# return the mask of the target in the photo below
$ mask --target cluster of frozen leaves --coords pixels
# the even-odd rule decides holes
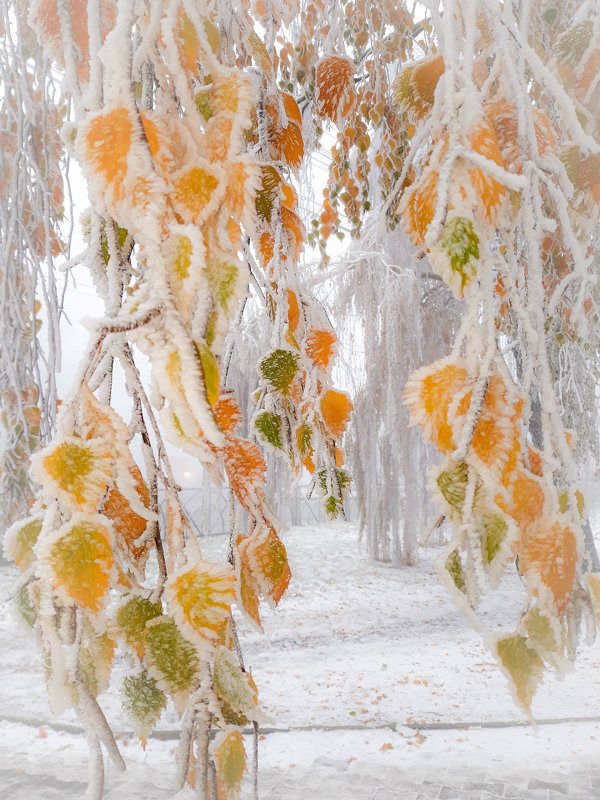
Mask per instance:
[[[55,712],[72,705],[83,717],[92,751],[92,797],[103,794],[101,740],[120,767],[123,761],[96,698],[108,686],[116,647],[125,648],[134,667],[123,683],[124,702],[142,740],[149,735],[169,697],[183,718],[179,773],[203,792],[211,782],[221,799],[238,796],[246,759],[239,727],[260,720],[256,688],[245,670],[230,610],[235,603],[260,628],[260,600],[277,605],[291,578],[286,553],[265,495],[266,464],[258,442],[284,453],[294,473],[309,469],[331,517],[341,513],[350,478],[342,468],[341,441],[353,406],[347,395],[334,389],[331,374],[336,338],[324,311],[302,287],[298,272],[305,236],[295,185],[304,155],[303,120],[296,99],[279,88],[275,30],[291,20],[277,10],[205,6],[174,0],[145,7],[129,1],[34,0],[26,19],[63,78],[75,111],[60,131],[68,153],[77,160],[88,183],[91,208],[84,216],[86,264],[106,305],[106,316],[97,322],[78,383],[60,408],[54,438],[32,458],[31,477],[40,488],[26,518],[11,526],[4,549],[24,573],[18,600],[25,619],[41,633],[50,698]],[[205,562],[180,501],[162,437],[196,457],[216,482],[228,481],[231,491],[231,545],[227,564]],[[271,345],[258,364],[253,440],[240,436],[241,412],[227,381],[230,328],[241,315],[251,287],[262,301],[272,329]],[[131,399],[132,417],[128,424],[110,407],[115,366],[119,364]],[[148,356],[151,367],[151,392],[144,386],[132,344]],[[165,493],[164,530],[158,502],[159,488]],[[149,558],[159,569],[145,571]]]
[[[482,594],[498,587],[506,568],[515,563],[525,587],[525,608],[514,632],[488,634],[487,641],[513,685],[516,699],[528,711],[546,667],[564,669],[567,654],[573,658],[582,613],[593,631],[598,577],[582,573],[585,553],[581,534],[584,500],[577,490],[572,432],[564,430],[549,356],[555,329],[584,342],[590,324],[597,324],[597,310],[591,285],[592,232],[598,223],[598,84],[589,73],[600,56],[597,14],[578,20],[568,2],[516,10],[511,5],[478,7],[458,2],[444,8],[436,47],[421,60],[403,67],[394,81],[394,98],[415,125],[395,207],[405,231],[457,297],[466,300],[465,319],[450,356],[414,372],[404,393],[412,418],[445,459],[430,472],[430,486],[444,517],[452,521],[454,536],[438,562],[440,574],[468,618],[483,628],[474,610]],[[579,113],[585,99],[588,111]]]

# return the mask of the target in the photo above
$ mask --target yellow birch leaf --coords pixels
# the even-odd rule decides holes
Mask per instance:
[[[113,458],[104,441],[96,439],[84,440],[73,437],[69,437],[50,445],[32,457],[31,467],[33,478],[42,484],[45,494],[56,498],[68,508],[76,510],[95,511],[112,475],[113,467]]]
[[[165,594],[170,610],[182,631],[191,639],[195,641],[199,638],[214,644],[224,632],[229,619],[231,605],[235,600],[235,577],[230,567],[198,559],[191,565],[187,565],[171,576],[165,588]]]
[[[181,217],[184,223],[192,223],[200,226],[217,208],[225,193],[224,174],[217,164],[212,164],[205,159],[198,159],[195,166],[180,172],[173,177],[173,190],[171,194],[171,198],[175,212]]]
[[[40,559],[49,569],[54,589],[96,615],[102,609],[107,598],[113,564],[113,552],[112,548],[113,534],[112,527],[109,521],[100,515],[89,515],[77,513],[49,539],[45,541]]]
[[[246,757],[244,748],[243,737],[239,731],[218,733],[212,745],[212,750],[216,768],[218,800],[233,800],[239,796],[243,776],[246,770]]]

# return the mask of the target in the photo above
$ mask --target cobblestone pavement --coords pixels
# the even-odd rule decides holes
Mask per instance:
[[[487,777],[485,773],[468,777],[452,774],[434,779],[409,777],[400,771],[392,769],[379,770],[375,773],[331,767],[316,766],[308,770],[296,770],[294,776],[288,771],[269,770],[261,773],[259,784],[259,800],[500,800],[594,800],[600,796],[600,768],[567,774],[547,771],[542,777],[523,778],[516,776],[501,781],[495,776]],[[0,770],[0,800],[82,800],[87,784],[80,781],[65,781],[60,778],[22,773],[17,770]],[[127,800],[130,789],[117,783],[107,787],[106,800]],[[173,788],[158,789],[154,784],[146,784],[146,792],[154,799],[169,800],[175,793]],[[242,800],[252,800],[252,790],[247,786],[242,794]],[[144,790],[143,785],[136,783],[136,794]]]
[[[596,759],[596,737],[600,742],[600,727],[597,721],[564,723],[531,728],[459,729],[412,731],[405,728],[399,731],[368,729],[273,732],[262,737],[260,744],[259,800],[500,800],[597,800],[600,796],[600,759]],[[0,800],[82,800],[85,794],[88,753],[84,739],[69,726],[36,728],[4,720],[0,729]],[[104,800],[194,800],[192,789],[179,792],[174,784],[174,732],[163,731],[162,738],[152,737],[144,753],[136,742],[123,738],[119,742],[129,769],[119,774],[108,764]],[[248,778],[243,786],[241,800],[253,800],[252,784]],[[253,750],[248,736],[247,751]]]

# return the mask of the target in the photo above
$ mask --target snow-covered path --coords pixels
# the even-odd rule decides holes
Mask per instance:
[[[540,689],[532,710],[538,720],[589,718],[589,722],[542,724],[537,729],[514,726],[524,718],[512,702],[507,685],[478,635],[469,629],[435,579],[431,566],[436,550],[423,551],[419,566],[398,570],[371,563],[358,546],[355,528],[347,524],[289,530],[283,536],[295,577],[277,612],[264,612],[265,634],[261,636],[242,621],[240,631],[245,658],[257,683],[264,708],[272,720],[260,742],[261,798],[346,798],[486,798],[594,798],[600,794],[600,766],[596,767],[600,738],[599,645],[583,650],[575,670],[561,682],[553,680]],[[68,711],[55,721],[48,710],[38,652],[29,635],[15,620],[7,598],[10,569],[1,569],[0,638],[0,800],[80,800],[86,782],[87,744],[71,731],[79,725],[76,717]],[[132,737],[116,690],[105,695],[102,704],[118,736],[129,769],[123,776],[108,766],[105,797],[115,800],[166,800],[177,793],[173,782],[176,715],[171,709],[160,723],[161,738],[150,739],[145,753]],[[516,574],[507,583],[509,602],[492,601],[484,608],[493,628],[507,610],[518,615]],[[221,557],[227,544],[222,537],[213,537],[204,546],[205,557]],[[465,723],[506,724],[511,727],[461,728]],[[192,797],[185,790],[177,798]]]

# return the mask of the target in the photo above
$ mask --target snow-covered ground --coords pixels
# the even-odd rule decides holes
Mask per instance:
[[[596,767],[600,737],[600,645],[581,650],[576,669],[561,682],[549,679],[535,697],[533,711],[539,727],[523,726],[524,716],[514,705],[505,680],[478,635],[469,628],[438,583],[431,566],[438,550],[422,550],[420,565],[399,570],[370,562],[358,543],[356,527],[342,524],[292,530],[282,533],[294,575],[290,588],[276,611],[264,610],[264,636],[242,621],[239,627],[245,659],[258,685],[263,707],[271,719],[260,742],[261,798],[329,798],[333,792],[341,798],[426,797],[495,797],[507,782],[533,794],[512,793],[512,797],[549,797],[543,776],[578,788],[570,796],[594,798],[600,794],[600,767]],[[87,747],[75,715],[69,712],[54,720],[49,713],[38,650],[30,635],[16,620],[8,599],[15,576],[8,566],[0,570],[0,800],[80,800],[86,783]],[[129,767],[125,775],[108,766],[105,796],[111,800],[163,800],[175,796],[174,771],[177,719],[173,709],[166,713],[144,752],[133,737],[115,688],[101,699]],[[491,599],[484,608],[490,627],[495,629],[504,617],[518,619],[518,576],[508,576],[502,599]],[[225,537],[211,537],[204,547],[205,558],[221,558],[226,550]],[[191,791],[183,790],[177,800],[192,797]]]

